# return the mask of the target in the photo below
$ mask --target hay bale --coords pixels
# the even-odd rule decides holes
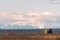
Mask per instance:
[[[52,29],[45,29],[44,32],[46,34],[52,33]]]

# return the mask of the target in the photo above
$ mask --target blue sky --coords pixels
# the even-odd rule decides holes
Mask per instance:
[[[60,0],[0,0],[0,24],[4,24],[8,25],[13,24],[18,24],[22,23],[23,24],[24,22],[24,26],[26,24],[31,24],[32,26],[40,26],[36,28],[60,28]],[[20,21],[23,20],[22,22]],[[39,27],[42,26],[44,27]],[[26,21],[27,21],[27,22],[26,23]],[[37,25],[35,25],[35,24],[36,24]],[[58,27],[55,27],[56,26]]]

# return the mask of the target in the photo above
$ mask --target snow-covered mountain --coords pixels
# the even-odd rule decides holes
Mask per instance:
[[[12,25],[14,26],[9,25],[5,26],[6,25],[0,25],[0,29],[37,29],[37,28],[30,25],[21,26],[17,25]]]

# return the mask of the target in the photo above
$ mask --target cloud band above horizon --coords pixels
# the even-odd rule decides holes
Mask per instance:
[[[1,20],[0,20],[0,24],[15,25],[15,24],[18,24],[21,25],[22,23],[23,25],[32,25],[33,27],[37,27],[38,28],[41,29],[41,28],[54,28],[54,26],[58,26],[57,23],[58,23],[57,21],[58,21],[59,18],[57,18],[58,17],[53,14],[53,13],[48,11],[47,12],[38,13],[38,12],[30,12],[25,14],[21,14],[20,13],[18,14],[18,13],[11,13],[11,12],[0,12],[0,18]],[[53,25],[55,21],[56,25]],[[53,26],[53,27],[50,27],[50,25]],[[47,27],[47,23],[49,26]],[[51,24],[48,24],[51,23]],[[60,23],[59,23],[60,24]],[[59,26],[60,26],[60,25]]]

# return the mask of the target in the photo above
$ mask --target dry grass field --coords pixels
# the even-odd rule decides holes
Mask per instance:
[[[16,34],[7,33],[3,34],[0,34],[0,40],[60,40],[60,34]]]

